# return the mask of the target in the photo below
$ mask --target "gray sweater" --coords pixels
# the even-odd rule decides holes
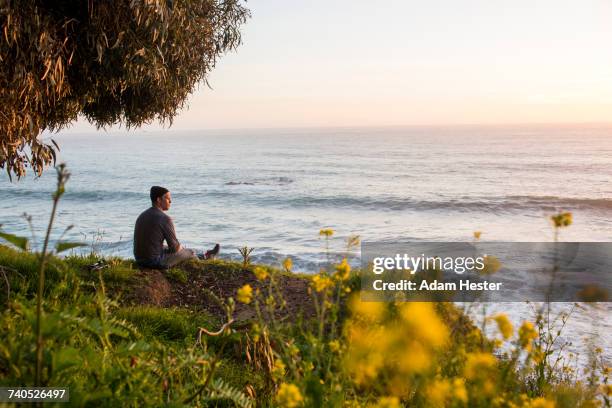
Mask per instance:
[[[179,246],[179,242],[176,237],[174,226],[171,218],[162,211],[156,207],[151,207],[140,214],[136,221],[134,232],[133,248],[134,252],[134,256],[136,260],[160,260],[164,252],[163,241],[165,240],[168,246],[170,252],[176,252]]]

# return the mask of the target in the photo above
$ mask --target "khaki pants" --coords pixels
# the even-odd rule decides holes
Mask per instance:
[[[191,259],[197,259],[197,255],[193,249],[186,248],[182,248],[181,250],[174,253],[170,253],[165,251],[160,262],[163,265],[167,267],[172,267],[176,265],[181,262]]]

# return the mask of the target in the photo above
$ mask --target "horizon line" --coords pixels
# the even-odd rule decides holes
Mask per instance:
[[[48,130],[43,131],[41,135],[77,134],[120,133],[154,133],[178,131],[243,131],[288,130],[335,129],[394,129],[417,128],[463,128],[478,127],[482,128],[511,127],[582,127],[587,126],[612,127],[612,121],[608,122],[596,121],[598,122],[542,122],[476,123],[422,124],[375,125],[323,125],[301,126],[265,126],[243,127],[203,127],[199,128],[189,127],[163,127],[151,129],[147,129],[146,126],[151,126],[152,124],[142,126],[137,128],[127,129],[121,125],[107,129],[102,128],[97,130],[89,129],[80,130],[67,128],[52,132]]]

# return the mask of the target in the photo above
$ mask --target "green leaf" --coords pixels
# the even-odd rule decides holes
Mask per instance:
[[[28,249],[28,239],[24,237],[20,237],[15,235],[2,232],[0,232],[0,237],[17,247],[23,250],[23,251],[27,251]]]
[[[80,365],[81,361],[80,351],[72,347],[64,347],[54,353],[53,358],[54,371],[59,372],[68,368],[76,365]]]
[[[59,253],[73,248],[86,246],[87,244],[75,242],[60,242],[56,244],[56,253]]]

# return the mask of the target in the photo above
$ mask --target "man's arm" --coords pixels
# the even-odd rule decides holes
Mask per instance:
[[[174,253],[180,251],[182,247],[176,236],[174,225],[172,220],[170,217],[166,217],[166,222],[162,224],[162,230],[164,238],[171,252]]]

